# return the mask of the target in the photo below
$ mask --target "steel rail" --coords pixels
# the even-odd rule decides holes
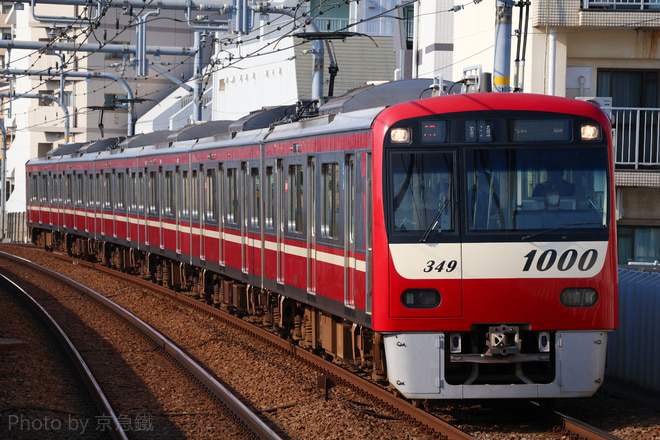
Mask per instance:
[[[28,293],[20,286],[3,274],[0,274],[0,278],[3,280],[10,290],[20,295],[30,307],[41,321],[46,325],[67,354],[69,358],[76,368],[84,383],[91,395],[100,413],[105,417],[109,423],[110,433],[113,439],[129,440],[112,407],[92,372],[82,357],[77,349],[64,331],[50,314]],[[2,253],[4,256],[9,254]]]
[[[159,332],[129,311],[82,284],[57,272],[26,259],[0,251],[0,256],[5,257],[42,271],[64,283],[84,293],[128,322],[144,334],[169,355],[179,364],[190,373],[229,409],[257,438],[265,440],[281,440],[280,436],[257,415],[182,350]],[[113,271],[114,275],[118,275],[116,271]],[[137,280],[131,276],[132,281]],[[97,266],[89,266],[97,269]]]

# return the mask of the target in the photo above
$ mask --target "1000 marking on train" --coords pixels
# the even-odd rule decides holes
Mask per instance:
[[[577,249],[566,249],[560,256],[556,249],[547,249],[539,254],[537,259],[538,250],[532,250],[524,256],[526,260],[523,268],[523,272],[527,272],[534,267],[540,272],[544,272],[556,266],[559,271],[567,271],[576,266],[581,271],[585,272],[591,269],[596,263],[598,259],[598,251],[595,249],[589,249],[580,254]]]

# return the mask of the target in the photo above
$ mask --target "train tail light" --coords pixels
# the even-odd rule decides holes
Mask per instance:
[[[565,288],[560,295],[560,301],[563,306],[568,307],[590,307],[596,304],[598,300],[598,294],[594,288]]]
[[[550,352],[550,333],[546,331],[543,331],[538,333],[538,346],[539,352],[543,353],[547,353]]]
[[[441,301],[441,295],[436,289],[408,289],[403,292],[401,299],[402,303],[406,308],[419,309],[428,309],[437,307]]]

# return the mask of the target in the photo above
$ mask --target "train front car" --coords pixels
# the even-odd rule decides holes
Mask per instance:
[[[547,398],[591,396],[603,382],[607,334],[618,326],[616,249],[611,136],[608,118],[597,106],[569,99],[523,94],[470,94],[440,97],[389,107],[374,123],[374,143],[382,142],[382,149],[374,147],[374,281],[373,328],[383,334],[389,381],[406,397],[416,399],[464,398]]]

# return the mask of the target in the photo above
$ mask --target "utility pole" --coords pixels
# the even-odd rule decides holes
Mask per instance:
[[[510,92],[510,74],[512,30],[512,14],[513,0],[496,0],[496,16],[495,39],[495,53],[493,83],[496,92]]]

